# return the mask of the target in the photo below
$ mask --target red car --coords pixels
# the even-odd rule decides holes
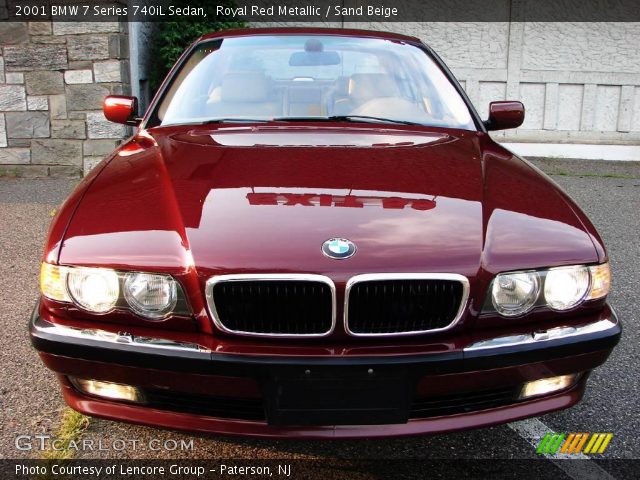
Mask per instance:
[[[572,406],[582,398],[590,371],[605,361],[620,338],[621,326],[607,299],[611,276],[604,245],[590,221],[557,185],[530,164],[493,142],[487,131],[520,126],[525,108],[518,102],[493,102],[483,122],[456,80],[434,52],[415,38],[395,34],[350,30],[298,29],[250,29],[220,32],[202,37],[186,51],[168,76],[143,118],[137,118],[135,97],[106,97],[103,112],[112,121],[138,126],[136,133],[100,164],[76,188],[53,220],[43,258],[40,299],[30,322],[31,339],[46,366],[57,373],[67,404],[91,416],[187,430],[274,437],[343,438],[424,434],[492,425],[542,414]]]

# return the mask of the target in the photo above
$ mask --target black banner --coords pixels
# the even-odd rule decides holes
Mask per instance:
[[[117,480],[208,479],[231,478],[256,479],[342,479],[346,480],[369,479],[427,479],[476,478],[489,479],[516,478],[520,480],[550,478],[567,478],[565,471],[582,472],[597,472],[618,479],[637,479],[640,475],[640,460],[573,460],[567,459],[551,461],[541,457],[540,459],[524,460],[484,459],[382,460],[318,459],[307,460],[275,459],[255,460],[245,459],[185,460],[14,460],[7,459],[0,460],[0,479]]]
[[[502,22],[514,21],[541,22],[629,22],[640,21],[640,5],[637,0],[308,0],[303,2],[298,0],[79,0],[0,0],[0,21],[59,21],[63,22],[154,21],[234,20],[242,20],[250,22],[314,22],[343,27],[345,23],[374,22]]]

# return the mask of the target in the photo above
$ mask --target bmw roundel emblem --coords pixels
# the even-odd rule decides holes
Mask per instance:
[[[347,239],[341,238],[331,238],[324,242],[322,246],[322,253],[329,258],[338,259],[344,259],[349,258],[356,253],[356,248],[355,244]]]

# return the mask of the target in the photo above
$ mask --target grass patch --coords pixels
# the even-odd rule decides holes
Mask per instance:
[[[72,441],[77,441],[89,425],[89,418],[67,407],[63,414],[61,424],[52,441],[56,440],[56,450],[51,449],[47,450],[43,453],[43,458],[47,460],[64,460],[71,459],[74,455],[76,450],[68,448]]]
[[[640,179],[640,176],[633,175],[627,174],[603,173],[587,172],[583,172],[579,173],[560,170],[557,170],[548,172],[549,175],[563,176],[580,177],[598,177],[605,178],[628,179]]]

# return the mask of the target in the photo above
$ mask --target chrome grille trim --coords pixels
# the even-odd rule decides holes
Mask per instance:
[[[433,333],[445,331],[454,327],[460,320],[466,308],[469,296],[470,287],[468,278],[462,275],[447,273],[372,273],[358,275],[351,277],[346,284],[343,321],[345,330],[348,335],[359,337],[380,337],[403,336],[418,335],[426,333]],[[459,308],[454,318],[450,324],[444,327],[434,329],[402,332],[382,333],[357,333],[350,330],[348,317],[349,313],[349,300],[351,289],[355,284],[370,281],[379,281],[382,280],[441,280],[456,281],[461,283],[463,289]]]
[[[334,332],[336,324],[336,290],[334,282],[328,277],[322,275],[308,274],[268,274],[232,274],[215,276],[208,279],[206,283],[205,290],[208,311],[216,327],[226,333],[243,336],[279,338],[317,338],[329,336]],[[215,304],[213,296],[213,289],[216,284],[223,282],[234,282],[253,281],[304,281],[328,284],[331,294],[331,326],[328,332],[308,334],[290,334],[266,333],[235,330],[227,328],[220,320]]]

